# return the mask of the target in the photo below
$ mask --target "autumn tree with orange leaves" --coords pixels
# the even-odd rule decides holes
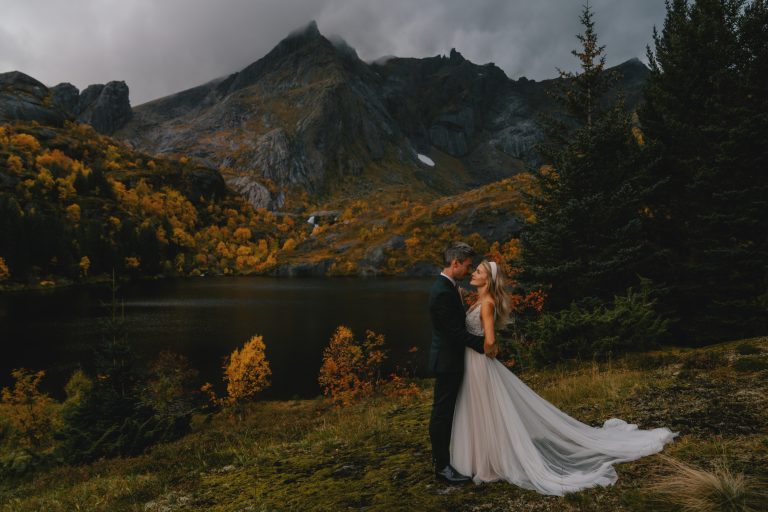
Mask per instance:
[[[344,325],[338,327],[323,352],[323,359],[318,380],[324,395],[330,399],[335,405],[345,406],[363,397],[369,396],[378,390],[383,381],[381,373],[381,365],[387,357],[385,347],[385,337],[370,330],[366,331],[366,338],[362,341],[356,340],[352,331]]]
[[[221,402],[228,405],[239,405],[254,398],[259,392],[270,386],[271,369],[265,355],[265,346],[262,336],[256,335],[246,342],[242,348],[235,349],[226,360],[224,367],[224,379],[227,385],[227,395]]]
[[[30,448],[36,449],[50,441],[58,416],[54,411],[56,405],[54,400],[39,390],[39,383],[45,375],[45,371],[31,372],[23,368],[14,370],[10,373],[16,382],[12,388],[3,388],[0,394],[0,410],[3,416],[18,436],[21,445]]]

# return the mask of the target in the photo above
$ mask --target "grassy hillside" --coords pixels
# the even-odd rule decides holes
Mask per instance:
[[[291,273],[290,269],[301,265],[320,275],[398,275],[431,272],[447,242],[460,237],[469,241],[483,254],[496,242],[507,243],[529,216],[520,192],[531,189],[530,175],[524,174],[455,195],[439,197],[424,182],[443,183],[453,193],[463,179],[461,164],[447,155],[436,155],[437,166],[416,177],[410,168],[376,164],[361,177],[344,181],[321,202],[310,202],[306,193],[288,191],[287,202],[282,214],[253,208],[242,198],[227,191],[220,172],[195,165],[190,159],[152,158],[108,137],[99,135],[86,125],[69,124],[62,128],[45,127],[32,122],[0,125],[0,289],[57,285],[103,278],[115,269],[118,275],[135,277]],[[314,226],[306,222],[312,211],[334,210],[336,219]]]
[[[338,212],[338,222],[318,226],[289,254],[284,254],[279,263],[287,265],[314,264],[327,263],[329,275],[355,275],[366,274],[387,275],[432,274],[439,265],[443,249],[451,240],[462,239],[473,245],[480,255],[486,253],[497,243],[496,250],[506,250],[507,259],[514,257],[516,231],[532,216],[523,199],[523,191],[531,192],[533,185],[531,175],[524,173],[510,178],[473,189],[460,194],[437,198],[423,197],[407,186],[382,188],[376,193],[329,202],[323,205],[323,209]]]
[[[670,475],[681,475],[666,457],[700,468],[720,481],[727,481],[722,468],[746,478],[743,491],[734,491],[735,503],[724,503],[710,510],[765,510],[768,498],[755,494],[768,475],[768,337],[730,342],[696,350],[670,349],[627,357],[602,366],[588,362],[521,373],[521,378],[555,405],[588,424],[596,425],[615,415],[646,428],[666,426],[682,433],[662,454],[617,466],[620,481],[613,487],[588,490],[563,497],[548,497],[504,483],[450,487],[436,482],[431,473],[427,427],[431,402],[431,381],[421,381],[422,396],[408,399],[374,399],[335,412],[322,400],[253,403],[240,421],[221,412],[207,420],[198,417],[192,433],[177,442],[153,448],[142,456],[50,470],[19,482],[0,482],[0,502],[3,511],[69,511],[73,510],[146,511],[205,510],[228,511],[257,510],[522,510],[605,511],[680,510],[655,484],[673,482]],[[707,479],[690,477],[682,485],[699,497],[707,498]],[[675,487],[674,496],[684,495]]]
[[[153,276],[248,273],[265,273],[272,269],[287,240],[295,237],[293,219],[276,216],[266,210],[255,210],[241,198],[228,192],[218,171],[198,166],[185,157],[175,160],[150,157],[112,139],[98,134],[86,125],[68,124],[62,128],[43,127],[35,123],[0,125],[0,259],[0,283],[5,282],[7,286],[82,281],[116,270],[118,275]]]

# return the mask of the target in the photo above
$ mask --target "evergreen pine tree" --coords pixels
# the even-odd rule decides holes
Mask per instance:
[[[170,440],[188,431],[190,416],[186,412],[182,415],[159,415],[141,396],[145,380],[138,369],[137,360],[125,332],[124,312],[118,313],[115,281],[113,276],[110,315],[105,321],[105,335],[96,355],[96,377],[90,393],[78,404],[63,413],[64,426],[55,436],[61,440],[60,453],[64,459],[71,463],[84,463],[101,457],[124,456],[140,453],[144,448],[159,441]]]
[[[630,287],[639,284],[638,275],[647,267],[644,219],[641,212],[646,191],[645,174],[639,171],[647,157],[641,139],[634,135],[631,115],[626,111],[621,94],[609,102],[608,97],[617,79],[615,74],[605,70],[604,46],[599,46],[591,9],[588,3],[579,17],[585,32],[577,36],[582,45],[581,50],[572,52],[580,61],[581,71],[576,74],[560,71],[561,85],[555,96],[565,110],[561,116],[549,119],[546,127],[547,141],[539,147],[546,165],[534,173],[541,193],[527,197],[537,220],[521,233],[523,281],[548,286],[547,309],[553,312],[568,307],[572,302],[593,306],[611,301]]]
[[[766,9],[763,0],[746,6],[743,0],[668,1],[663,33],[654,32],[654,51],[647,49],[651,70],[640,118],[648,142],[659,150],[660,159],[648,171],[650,180],[660,183],[647,202],[653,219],[649,234],[653,238],[654,280],[665,285],[670,292],[660,300],[661,309],[680,320],[673,329],[678,341],[701,342],[766,332],[765,308],[768,219],[766,177],[767,116],[764,95],[766,88]]]

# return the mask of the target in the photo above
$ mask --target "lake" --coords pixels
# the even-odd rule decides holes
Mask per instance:
[[[121,285],[116,295],[124,304],[128,339],[142,359],[150,360],[165,348],[183,354],[200,373],[201,382],[212,382],[218,394],[223,391],[222,364],[225,357],[256,334],[263,336],[272,372],[272,386],[260,395],[266,399],[310,398],[320,394],[317,378],[324,348],[338,325],[350,326],[358,339],[363,339],[367,328],[384,335],[389,352],[388,368],[411,365],[423,374],[431,335],[427,301],[432,279],[344,279],[245,277],[207,277],[175,280],[145,281]],[[108,286],[89,286],[0,295],[0,387],[11,385],[10,369],[21,367],[47,370],[41,388],[58,399],[64,398],[63,385],[77,367],[92,368],[94,347],[100,343],[103,328],[100,320],[108,316],[108,308],[102,304],[111,297]],[[414,355],[408,352],[413,346],[419,349]]]

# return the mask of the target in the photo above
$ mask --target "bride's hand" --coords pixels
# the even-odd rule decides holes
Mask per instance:
[[[494,343],[485,343],[484,346],[484,352],[487,357],[491,358],[495,358],[498,352],[498,346]]]

